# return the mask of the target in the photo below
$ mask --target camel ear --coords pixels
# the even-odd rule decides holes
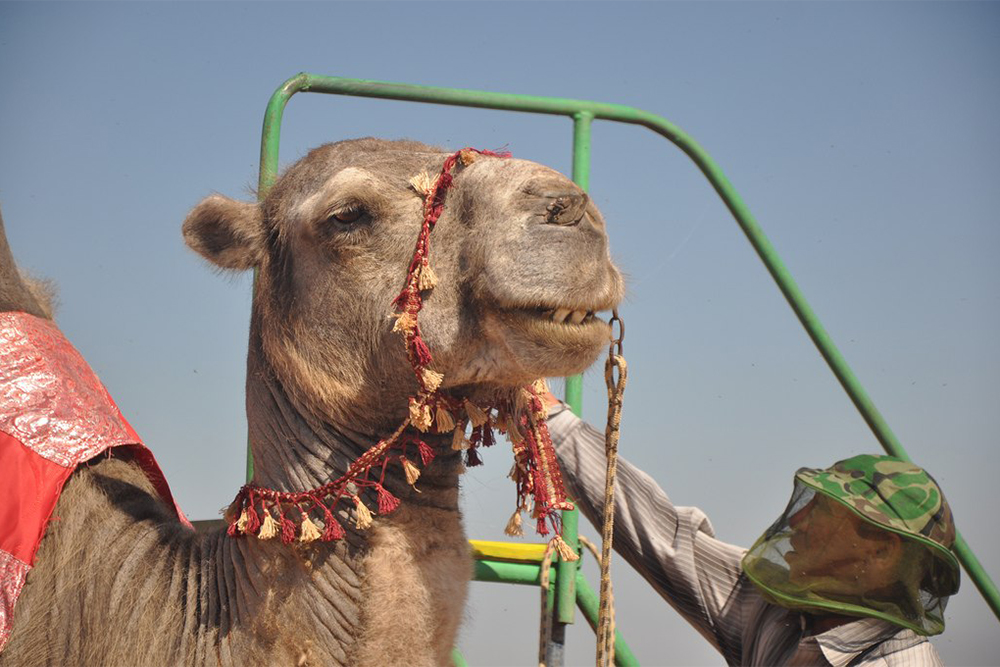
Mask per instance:
[[[224,269],[245,270],[258,266],[264,254],[265,240],[261,210],[257,204],[237,201],[220,195],[214,195],[205,199],[190,212],[183,224],[183,234],[186,244],[192,249],[214,264]]]

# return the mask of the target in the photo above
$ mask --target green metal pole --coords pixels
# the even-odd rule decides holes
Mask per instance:
[[[585,191],[589,190],[589,184],[592,113],[582,112],[573,116],[573,156],[572,177],[575,183]],[[556,589],[556,621],[565,624],[574,622],[576,573],[580,563],[560,560],[557,567],[560,577],[560,583]],[[562,538],[576,553],[580,551],[578,535],[579,511],[562,512]],[[566,378],[565,400],[578,417],[582,413],[582,375],[578,374]]]
[[[589,114],[590,119],[601,119],[643,126],[668,139],[684,152],[704,174],[732,214],[825,360],[883,447],[889,454],[909,460],[908,455],[834,344],[749,210],[717,164],[696,142],[678,127],[660,116],[628,106],[552,97],[531,96],[322,76],[302,73],[286,81],[272,96],[265,118],[262,145],[259,190],[262,197],[274,180],[278,162],[278,140],[283,109],[291,95],[303,91],[535,113],[563,115],[577,119],[583,114]],[[954,551],[995,614],[1000,620],[1000,592],[962,537],[958,535]],[[252,464],[248,457],[248,469],[252,472]]]
[[[541,580],[539,563],[522,563],[488,560],[475,560],[473,579],[477,581],[511,583],[525,585],[540,586]],[[557,580],[559,575],[556,568],[551,568],[549,574],[550,585]]]
[[[576,602],[592,629],[596,632],[598,623],[599,609],[599,598],[590,587],[583,574],[578,574],[576,584],[577,597]],[[617,628],[615,634],[615,664],[621,667],[638,667],[639,663]]]
[[[460,651],[456,648],[454,648],[451,653],[452,661],[454,667],[468,667],[467,663],[464,658]]]
[[[588,112],[580,112],[573,115],[573,152],[572,175],[573,181],[584,191],[589,191],[590,160],[591,148],[591,128],[594,115]],[[565,398],[566,402],[577,416],[581,416],[582,406],[582,374],[566,377],[565,384]]]

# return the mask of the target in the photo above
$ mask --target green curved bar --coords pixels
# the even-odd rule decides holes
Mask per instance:
[[[599,609],[599,596],[591,589],[583,574],[578,574],[576,584],[576,602],[592,629],[596,632],[598,623]],[[620,667],[636,667],[640,664],[625,642],[620,632],[616,628],[615,633],[615,650],[614,663]]]
[[[258,197],[263,197],[276,178],[281,120],[284,108],[291,96],[299,92],[312,92],[566,116],[573,118],[601,119],[643,126],[666,138],[686,154],[704,174],[732,214],[825,360],[887,453],[908,460],[909,456],[833,342],[756,220],[720,168],[701,146],[674,124],[659,116],[633,107],[581,100],[404,84],[299,73],[281,85],[271,97],[265,116],[262,140]],[[959,533],[953,550],[996,616],[1000,620],[1000,592],[965,541]],[[248,471],[252,471],[252,463],[248,452]]]
[[[486,559],[476,559],[474,565],[473,580],[485,582],[510,583],[525,585],[537,586],[541,585],[541,568],[539,563],[525,563],[502,561]],[[554,563],[549,572],[549,583],[551,587],[558,579],[558,572]]]

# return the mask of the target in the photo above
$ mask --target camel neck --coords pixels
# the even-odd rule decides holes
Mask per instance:
[[[321,486],[343,475],[358,458],[390,433],[367,428],[362,424],[337,424],[318,416],[299,404],[284,387],[257,345],[251,341],[248,363],[247,394],[248,436],[254,459],[254,484],[279,491],[300,491]],[[451,434],[437,435],[422,434],[421,438],[431,445],[437,455],[431,466],[423,471],[422,479],[425,484],[438,488],[457,487],[457,476],[461,469],[459,453],[450,450]],[[399,465],[394,462],[385,472],[385,486],[398,494],[409,496],[409,486]]]
[[[353,461],[377,441],[377,435],[360,433],[312,418],[298,407],[275,376],[271,368],[258,360],[251,360],[248,365],[247,398],[248,435],[254,461],[254,483],[280,491],[295,491],[319,486],[341,475]]]

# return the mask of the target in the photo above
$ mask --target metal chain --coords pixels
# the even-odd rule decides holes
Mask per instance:
[[[602,556],[600,560],[601,574],[599,613],[597,636],[597,667],[610,667],[614,662],[614,615],[612,603],[610,568],[613,534],[614,510],[614,487],[617,468],[617,452],[624,390],[627,379],[627,365],[623,355],[624,324],[615,309],[610,322],[612,338],[605,367],[605,376],[608,392],[608,414],[605,438],[607,464],[602,533]],[[614,335],[616,322],[619,335]],[[617,379],[614,373],[617,368]]]

